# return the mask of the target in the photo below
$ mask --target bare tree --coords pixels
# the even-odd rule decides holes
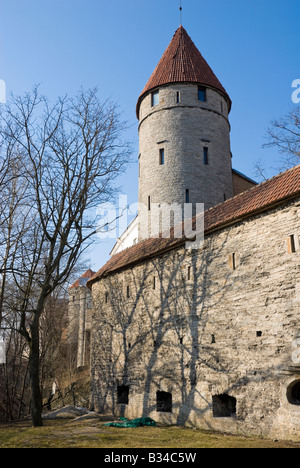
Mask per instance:
[[[299,164],[300,160],[300,107],[296,106],[289,113],[282,117],[273,121],[267,132],[267,142],[263,147],[273,147],[277,148],[282,156],[282,162],[285,169],[293,166]]]
[[[84,251],[93,242],[96,232],[96,206],[111,199],[115,190],[113,182],[125,167],[130,155],[130,146],[121,140],[124,127],[114,105],[109,102],[100,103],[96,90],[82,91],[74,98],[64,97],[51,106],[46,98],[39,93],[39,88],[35,87],[32,92],[20,97],[12,96],[11,103],[7,105],[2,113],[2,126],[0,134],[10,148],[17,149],[23,154],[20,160],[21,167],[18,174],[18,181],[21,186],[27,188],[22,198],[22,208],[25,218],[21,223],[22,229],[19,233],[17,247],[13,250],[9,271],[17,292],[14,305],[19,317],[18,331],[25,339],[29,348],[29,372],[31,385],[32,419],[34,427],[42,425],[42,395],[40,385],[40,321],[48,297],[60,286],[67,281],[74,267]]]

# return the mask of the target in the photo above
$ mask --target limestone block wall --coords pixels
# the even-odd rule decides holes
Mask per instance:
[[[91,362],[92,382],[91,404],[97,411],[110,412],[130,418],[149,416],[158,422],[193,426],[230,432],[300,440],[300,403],[295,396],[291,399],[292,385],[300,381],[300,367],[291,356],[297,355],[295,340],[299,335],[300,274],[299,267],[299,199],[207,236],[202,250],[188,251],[183,247],[100,280],[92,286],[94,309],[92,332],[92,358]],[[293,249],[289,247],[293,235]]]
[[[233,185],[231,167],[230,134],[230,125],[228,119],[228,106],[226,101],[220,93],[210,88],[206,89],[206,102],[198,101],[198,86],[194,84],[176,84],[159,88],[159,105],[151,106],[151,93],[144,98],[140,106],[139,147],[139,202],[146,207],[145,213],[140,213],[140,238],[148,237],[148,233],[145,229],[148,203],[148,196],[155,203],[181,204],[185,203],[185,193],[189,190],[190,203],[203,203],[209,208],[233,196]],[[208,165],[204,164],[203,148],[208,148]],[[160,164],[160,149],[164,149],[164,165]]]

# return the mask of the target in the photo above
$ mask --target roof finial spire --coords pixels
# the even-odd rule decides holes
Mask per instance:
[[[180,0],[180,8],[179,6],[180,14],[180,26],[182,26],[182,0]]]

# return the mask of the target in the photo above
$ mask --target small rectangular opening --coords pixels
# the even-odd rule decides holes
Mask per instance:
[[[118,386],[117,389],[117,404],[121,404],[128,405],[129,401],[129,387],[127,386]]]
[[[232,397],[227,394],[223,394],[221,395],[215,395],[212,397],[213,415],[214,418],[231,417],[235,417],[236,415],[236,398]]]
[[[185,199],[185,203],[190,203],[190,198],[189,189],[186,189]]]
[[[160,165],[164,165],[165,161],[165,153],[164,148],[161,148],[159,151],[159,161]]]
[[[158,391],[157,394],[157,405],[156,411],[159,412],[172,412],[172,394],[170,393]]]
[[[180,93],[181,92],[177,91],[176,96],[176,102],[179,103],[180,103]]]
[[[288,253],[295,253],[296,251],[296,239],[295,235],[291,235],[287,240],[288,246]]]
[[[130,288],[131,287],[127,286],[127,298],[130,298]]]
[[[236,253],[233,253],[229,255],[229,265],[232,270],[235,270],[237,265],[236,260]]]
[[[190,280],[191,278],[191,266],[188,267],[187,279]]]
[[[152,92],[151,95],[151,103],[152,107],[157,106],[159,103],[159,90]]]
[[[151,209],[151,198],[152,197],[148,196],[148,211],[152,210]]]
[[[204,147],[203,149],[204,165],[208,165],[209,163],[208,148],[209,147]]]
[[[109,293],[107,292],[105,292],[105,303],[108,303]]]
[[[156,277],[153,277],[153,290],[157,289],[156,288]]]
[[[206,88],[202,86],[198,86],[198,100],[204,102],[206,101]]]

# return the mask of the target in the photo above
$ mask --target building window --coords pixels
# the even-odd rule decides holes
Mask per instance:
[[[127,386],[118,386],[117,389],[117,404],[119,404],[128,405],[129,401],[129,387]]]
[[[159,103],[159,92],[158,90],[153,92],[152,91],[151,98],[151,103],[152,107],[157,106]]]
[[[105,303],[108,303],[109,293],[107,292],[105,292]]]
[[[157,289],[156,288],[156,277],[153,277],[153,290]]]
[[[156,411],[159,412],[172,412],[172,394],[170,393],[158,391],[157,394],[157,400]]]
[[[161,148],[159,151],[159,161],[160,165],[164,165],[165,161],[165,152],[164,148]]]
[[[198,86],[198,100],[204,102],[206,102],[207,98],[206,100],[206,88],[202,86]]]
[[[186,189],[185,199],[185,203],[190,203],[190,200],[189,189]]]
[[[203,150],[204,165],[208,165],[209,163],[208,148],[209,147],[204,147]]]
[[[180,103],[180,93],[181,92],[177,91],[176,96],[176,102],[179,103]]]
[[[228,417],[235,417],[236,415],[236,398],[232,397],[227,394],[223,394],[221,395],[215,395],[212,397],[213,417],[217,418]]]
[[[191,266],[189,266],[188,269],[187,275],[187,279],[190,280],[191,278]]]
[[[130,298],[130,288],[131,287],[127,286],[127,290],[126,295],[127,293],[127,298]]]
[[[152,210],[151,209],[151,198],[152,197],[148,196],[148,211]]]

